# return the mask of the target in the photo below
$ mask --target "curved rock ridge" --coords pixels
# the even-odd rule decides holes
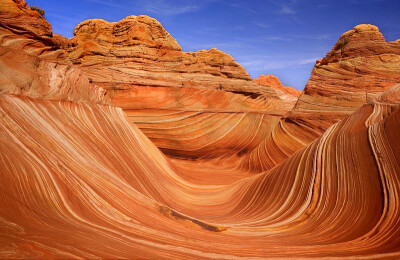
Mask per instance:
[[[283,117],[277,126],[241,163],[240,168],[256,172],[264,171],[272,168],[284,161],[295,152],[321,135],[333,124],[348,116],[363,104],[370,103],[383,92],[400,82],[400,41],[387,42],[376,26],[370,25],[358,25],[351,30],[343,34],[326,57],[317,61],[313,69],[311,77],[293,109]]]
[[[258,144],[262,142],[274,128],[279,121],[280,116],[251,112],[245,113],[227,112],[181,111],[148,109],[150,110],[125,110],[128,119],[141,129],[145,135],[151,139],[162,151],[172,157],[192,159],[211,159],[221,157],[231,157],[231,161],[238,163],[238,160],[250,151],[256,148]]]
[[[4,8],[25,14],[30,12],[22,1],[0,0],[0,52],[1,89],[0,98],[0,254],[1,259],[61,258],[66,259],[93,258],[184,259],[264,259],[269,258],[400,259],[400,141],[400,83],[380,93],[374,92],[370,101],[353,112],[310,111],[299,105],[281,119],[281,114],[267,111],[239,110],[229,112],[242,94],[204,88],[205,97],[219,92],[220,105],[187,109],[124,109],[107,104],[103,89],[85,81],[77,68],[69,63],[60,47],[70,45],[62,37],[38,36],[20,28],[18,33],[7,24]],[[182,145],[188,147],[186,160],[166,157],[155,144],[156,139],[161,140],[159,146],[172,147],[183,153]],[[200,90],[185,93],[199,102]],[[214,160],[203,159],[200,155],[210,154]],[[139,122],[146,135],[131,121]],[[200,145],[215,142],[215,148]],[[23,21],[30,27],[29,16]],[[63,83],[48,75],[64,79]],[[249,97],[257,104],[261,99]],[[15,63],[10,57],[15,52]],[[249,174],[249,168],[258,174]],[[243,168],[236,166],[239,160]]]
[[[0,93],[7,94],[23,95],[35,98],[58,99],[88,102],[105,103],[111,102],[106,91],[100,87],[90,84],[88,78],[68,60],[64,51],[60,49],[57,40],[53,38],[50,24],[36,11],[32,11],[27,4],[23,1],[0,0],[0,64],[1,68],[0,73]]]
[[[196,177],[192,170],[179,167],[163,155],[141,131],[128,123],[122,110],[116,107],[76,102],[44,100],[6,95],[0,95],[0,150],[0,166],[2,177],[0,193],[0,241],[2,258],[140,258],[231,258],[324,257],[388,259],[400,257],[400,212],[398,204],[400,166],[397,159],[400,155],[400,106],[397,99],[389,98],[400,95],[399,88],[380,97],[387,103],[367,104],[346,119],[331,126],[324,134],[273,169],[258,175],[222,184],[194,184]]]
[[[287,93],[296,97],[298,97],[301,95],[302,91],[300,90],[298,90],[288,86],[284,86],[280,80],[276,76],[269,74],[265,75],[260,75],[258,78],[254,79],[254,83],[255,82],[258,84],[272,87],[272,88],[281,90]]]
[[[124,109],[130,121],[138,126],[162,151],[171,156],[189,159],[225,157],[233,153],[239,156],[247,153],[257,146],[280,117],[293,107],[297,99],[285,92],[266,86],[255,84],[241,65],[235,62],[231,56],[217,49],[203,50],[195,52],[183,52],[179,45],[157,20],[144,15],[140,16],[130,16],[118,22],[109,22],[99,19],[88,20],[76,26],[73,39],[59,39],[61,45],[67,49],[70,60],[88,76],[91,82],[108,90],[112,98],[112,104]]]

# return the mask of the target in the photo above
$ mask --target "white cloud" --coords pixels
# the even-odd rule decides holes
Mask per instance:
[[[267,60],[257,60],[257,59],[245,61],[240,61],[240,59],[238,59],[239,63],[241,63],[247,70],[260,71],[266,71],[276,69],[280,69],[292,67],[300,65],[310,64],[315,63],[317,59],[320,59],[317,57],[312,57],[314,58],[309,58],[290,60],[280,60],[276,59],[275,61]]]
[[[123,6],[123,2],[122,4],[114,1],[106,0],[88,0],[88,1],[98,4],[104,5],[115,8],[122,8]]]
[[[197,11],[201,9],[208,4],[217,0],[205,0],[201,1],[189,0],[173,0],[175,1],[169,0],[153,0],[151,1],[145,0],[140,1],[141,6],[145,9],[146,12],[162,16],[172,16]]]
[[[296,12],[295,10],[285,5],[283,6],[282,7],[282,8],[279,13],[284,14],[295,14]]]
[[[153,1],[145,0],[137,0],[134,5],[138,5],[141,7],[145,14],[151,14],[161,16],[172,16],[192,12],[198,11],[206,5],[214,1],[219,1],[217,0],[205,0],[201,1],[189,0],[151,0]],[[131,1],[125,0],[113,1],[115,0],[86,0],[98,4],[120,9],[126,8],[133,5]]]
[[[306,39],[319,40],[329,40],[333,39],[338,36],[337,35],[330,33],[332,34],[327,34],[311,35],[294,35],[294,37]]]
[[[252,24],[253,24],[260,27],[265,28],[271,27],[269,25],[269,24],[262,23],[253,21]]]

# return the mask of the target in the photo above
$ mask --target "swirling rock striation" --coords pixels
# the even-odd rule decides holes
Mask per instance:
[[[239,157],[255,148],[265,137],[265,132],[270,131],[280,117],[294,106],[296,98],[286,92],[266,86],[255,84],[241,65],[235,62],[231,56],[217,49],[203,50],[195,52],[184,52],[176,41],[162,26],[156,19],[143,16],[130,16],[118,22],[109,22],[99,19],[87,20],[76,26],[73,39],[60,39],[61,44],[68,52],[69,59],[87,75],[92,83],[108,90],[112,98],[112,104],[123,108],[129,120],[138,126],[162,151],[170,156],[188,159],[206,158],[211,159],[233,154]]]
[[[362,105],[373,101],[379,94],[392,87],[400,81],[400,41],[387,42],[376,26],[370,25],[358,25],[353,29],[343,34],[326,57],[317,61],[313,69],[311,77],[293,109],[288,113],[284,117],[266,139],[241,162],[240,168],[256,172],[264,171],[272,168],[285,160],[296,151],[308,144],[322,134],[333,124],[346,117]]]
[[[80,257],[101,258],[162,258],[311,257],[327,256],[345,258],[364,257],[383,259],[399,257],[400,214],[397,203],[400,186],[398,181],[400,148],[398,140],[400,123],[399,88],[380,99],[378,103],[364,106],[348,118],[332,126],[319,138],[270,171],[229,184],[219,185],[197,185],[181,177],[173,165],[140,131],[127,122],[121,109],[109,106],[63,101],[42,100],[4,95],[0,98],[2,119],[0,139],[2,179],[0,193],[1,258],[76,258]]]
[[[278,115],[265,120],[272,122],[270,130],[262,129],[250,139],[271,131],[275,137],[286,136],[288,140],[277,138],[286,148],[282,154],[268,149],[271,158],[277,157],[276,166],[252,176],[235,166],[236,157],[216,158],[217,164],[199,159],[193,161],[172,159],[164,155],[142,131],[129,121],[128,113],[121,108],[107,104],[102,87],[75,79],[68,71],[81,75],[80,69],[68,63],[62,49],[64,39],[47,35],[48,40],[31,34],[29,25],[38,24],[35,15],[25,17],[26,29],[21,25],[17,32],[11,30],[5,18],[8,10],[11,18],[30,13],[23,1],[0,0],[1,44],[1,78],[7,85],[0,94],[0,258],[69,258],[210,259],[320,258],[327,257],[335,259],[400,259],[400,175],[400,131],[400,85],[396,85],[375,97],[342,120],[333,123],[333,113],[317,115],[308,121],[301,119],[300,106],[282,121]],[[189,125],[199,125],[203,120],[205,130],[215,125],[208,114],[190,115],[178,110],[170,118],[182,118]],[[263,115],[247,112],[247,121],[238,127],[239,131],[253,128],[252,124],[262,126]],[[66,82],[56,84],[47,77],[49,69],[31,64],[49,64],[62,75]],[[224,149],[228,144],[239,149],[238,139],[229,133],[218,145]],[[234,112],[228,118],[231,123],[222,123],[214,130],[223,132],[241,114]],[[158,121],[168,120],[169,116],[160,108],[161,112],[146,111],[153,116],[162,115]],[[5,59],[11,50],[16,52],[15,64],[10,58]],[[134,115],[144,121],[147,116],[143,110]],[[269,161],[260,150],[259,161]],[[203,132],[185,134],[201,138]],[[288,158],[279,163],[279,156]],[[31,80],[19,78],[35,78],[36,84]],[[306,125],[311,131],[307,136]],[[58,69],[68,67],[66,72]],[[314,139],[318,132],[324,133]]]

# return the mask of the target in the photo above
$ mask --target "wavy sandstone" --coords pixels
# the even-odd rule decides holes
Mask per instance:
[[[326,57],[317,61],[313,69],[311,77],[293,109],[282,118],[279,123],[263,142],[246,157],[241,163],[240,168],[250,170],[254,172],[264,171],[272,168],[285,160],[295,152],[317,138],[333,124],[346,117],[362,105],[371,102],[381,93],[400,82],[400,41],[386,42],[383,36],[374,25],[358,25],[353,29],[343,34]]]
[[[329,257],[335,259],[400,259],[400,175],[400,131],[400,84],[388,86],[367,88],[362,91],[373,93],[366,103],[355,109],[362,101],[351,99],[349,106],[342,100],[335,104],[347,107],[346,114],[315,110],[313,118],[300,102],[285,118],[266,109],[263,113],[229,111],[235,104],[225,107],[226,111],[196,111],[159,108],[127,110],[115,105],[115,96],[94,82],[89,83],[88,72],[70,62],[64,49],[70,43],[58,36],[53,36],[49,25],[20,0],[0,0],[0,77],[2,81],[0,98],[0,258],[76,258],[215,259],[316,258]],[[160,139],[172,141],[182,137],[191,137],[193,147],[200,144],[205,133],[215,133],[209,137],[222,150],[218,153],[209,147],[198,147],[194,154],[183,155],[174,159],[162,153],[157,144],[132,122],[132,116],[153,131],[155,136],[169,127],[180,133],[168,138],[161,134]],[[214,152],[213,161],[197,156]],[[264,170],[256,170],[263,162],[271,162]],[[250,161],[238,167],[238,159]],[[157,120],[164,129],[157,129]],[[237,131],[247,138],[240,139]],[[395,82],[389,76],[386,82]],[[318,99],[311,108],[317,108]],[[300,98],[311,93],[305,91]],[[174,126],[174,119],[180,123]]]
[[[202,50],[195,52],[183,52],[179,45],[157,20],[146,16],[130,16],[120,21],[112,23],[97,19],[85,21],[76,26],[73,38],[67,41],[68,46],[68,55],[72,62],[86,74],[94,84],[102,87],[110,93],[113,104],[123,108],[130,121],[136,125],[165,153],[174,157],[185,158],[218,158],[233,154],[242,155],[253,149],[265,138],[266,134],[277,122],[279,118],[293,107],[297,98],[282,91],[266,86],[255,84],[245,70],[229,55],[216,49]]]

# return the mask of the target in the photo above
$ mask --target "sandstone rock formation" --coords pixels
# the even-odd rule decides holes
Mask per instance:
[[[384,37],[379,31],[377,27],[372,25],[358,25],[351,30],[343,34],[335,45],[325,58],[318,60],[312,72],[312,75],[304,90],[304,94],[300,97],[295,109],[311,111],[332,111],[350,113],[354,111],[362,105],[374,99],[378,95],[400,81],[400,41],[390,42],[386,42]]]
[[[51,28],[50,24],[36,11],[32,11],[24,1],[20,0],[10,1],[2,0],[0,11],[0,42],[1,46],[0,53],[0,93],[29,96],[35,98],[58,99],[78,101],[87,101],[101,103],[105,103],[109,102],[108,96],[106,91],[96,86],[90,86],[87,77],[79,70],[73,67],[71,62],[67,59],[64,51],[60,50],[56,41],[53,40]]]
[[[258,84],[272,87],[272,88],[281,90],[287,93],[296,97],[299,97],[303,91],[295,89],[291,87],[285,86],[284,87],[282,83],[276,76],[269,74],[267,75],[261,75],[256,79],[254,79],[254,83],[255,82]]]
[[[317,105],[310,104],[315,117],[301,103],[281,120],[279,114],[247,112],[204,112],[196,116],[180,109],[167,115],[168,109],[128,111],[107,103],[117,101],[95,82],[90,83],[84,72],[68,61],[64,48],[68,48],[70,42],[43,29],[32,33],[31,28],[46,28],[21,0],[0,0],[0,161],[0,258],[108,258],[187,259],[211,258],[224,259],[306,258],[377,259],[400,259],[399,157],[400,150],[400,85],[381,87],[387,90],[379,95],[373,86],[370,100],[355,111],[350,112],[357,102],[352,99],[349,106],[342,99],[338,104],[349,109],[342,112],[313,110]],[[152,120],[154,134],[163,133],[156,126],[171,123],[170,128],[180,129],[172,124],[173,119],[186,120],[184,126],[195,125],[198,130],[191,133],[184,127],[185,136],[197,140],[213,126],[215,132],[227,132],[218,145],[225,153],[242,149],[241,141],[248,144],[261,142],[256,149],[224,157],[215,157],[213,161],[172,159],[164,155],[150,139],[129,120],[130,112],[145,122],[147,117],[158,118]],[[253,160],[253,171],[265,161],[273,163],[255,175],[249,175],[250,164],[242,168],[236,166],[239,157]],[[237,132],[253,131],[242,140],[228,129],[239,120]],[[271,134],[262,141],[251,141],[265,134]],[[263,119],[267,121],[271,129],[264,129]],[[12,22],[22,16],[21,23]],[[315,104],[320,96],[315,94]],[[10,53],[16,53],[13,61]],[[220,117],[213,122],[211,117]],[[233,98],[229,102],[241,101]]]
[[[266,136],[282,116],[294,106],[296,98],[282,91],[254,83],[246,71],[229,55],[216,49],[202,50],[195,52],[184,52],[172,36],[154,19],[147,16],[130,16],[118,22],[110,23],[100,19],[88,20],[76,26],[73,39],[69,40],[68,55],[72,62],[88,76],[93,84],[108,90],[112,98],[112,104],[123,108],[129,120],[139,127],[163,152],[173,157],[188,158],[216,158],[234,154],[243,155],[255,148]],[[65,47],[65,40],[60,39],[61,45]]]
[[[77,65],[92,79],[93,83],[103,87],[112,93],[114,104],[127,109],[132,108],[171,108],[204,110],[209,109],[224,109],[230,105],[223,102],[217,103],[208,96],[216,96],[222,92],[228,99],[241,98],[242,102],[236,102],[237,108],[233,107],[228,109],[238,111],[263,108],[282,113],[285,105],[281,101],[277,92],[270,88],[255,85],[246,71],[231,56],[216,49],[204,50],[196,52],[182,52],[181,48],[172,36],[168,34],[158,21],[147,16],[130,16],[118,22],[111,23],[98,19],[90,20],[83,22],[76,27],[68,49],[69,57],[73,63]],[[204,96],[205,100],[200,104],[189,97],[187,91],[191,91],[192,95],[198,92],[208,92]],[[160,91],[166,92],[165,97],[160,97]],[[152,97],[152,103],[142,99]],[[179,98],[179,102],[188,102],[180,105],[175,99]],[[240,94],[238,98],[231,94]]]
[[[386,42],[383,36],[375,26],[369,25],[358,25],[353,29],[343,34],[326,57],[317,61],[313,69],[311,77],[293,109],[281,120],[277,126],[260,145],[249,154],[241,163],[241,168],[256,172],[268,170],[285,160],[296,151],[308,144],[322,134],[333,124],[346,117],[362,105],[373,101],[379,94],[400,82],[400,41]]]

